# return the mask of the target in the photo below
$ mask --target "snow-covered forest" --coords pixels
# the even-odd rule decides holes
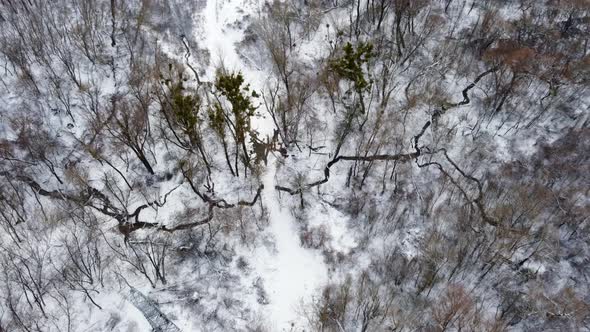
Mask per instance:
[[[1,0],[0,13],[0,331],[240,331],[263,332],[480,331],[590,331],[590,0]]]

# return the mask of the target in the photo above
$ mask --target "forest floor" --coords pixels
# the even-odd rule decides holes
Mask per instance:
[[[328,272],[323,257],[319,251],[302,247],[296,221],[288,207],[282,206],[278,193],[275,189],[278,163],[275,158],[271,157],[263,178],[264,189],[262,197],[264,205],[268,212],[269,224],[268,230],[274,239],[274,248],[255,250],[257,257],[251,257],[257,273],[264,280],[264,288],[268,296],[269,309],[265,318],[272,331],[287,331],[303,327],[304,323],[300,322],[303,305],[313,301],[312,295],[327,282]],[[238,0],[216,1],[209,0],[201,18],[202,22],[197,32],[198,36],[197,40],[204,40],[200,46],[209,49],[211,64],[207,75],[210,80],[215,76],[214,67],[223,66],[226,70],[242,72],[254,89],[260,91],[264,86],[265,78],[271,74],[251,67],[237,51],[236,46],[243,38],[243,31],[232,27],[233,23],[240,22],[245,17],[254,17],[259,8],[252,1]],[[268,117],[261,117],[253,124],[262,137],[271,136],[274,126]]]

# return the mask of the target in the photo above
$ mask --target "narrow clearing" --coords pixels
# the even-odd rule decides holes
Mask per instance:
[[[281,206],[277,192],[274,188],[276,184],[276,166],[270,164],[263,179],[265,189],[262,198],[265,206],[268,210],[270,222],[269,230],[275,238],[276,252],[267,263],[264,283],[270,300],[270,321],[272,330],[290,330],[293,322],[296,327],[302,327],[296,322],[300,321],[301,315],[302,302],[307,303],[313,300],[311,295],[316,294],[315,290],[325,284],[327,277],[327,268],[320,253],[302,248],[299,238],[296,224],[294,218],[288,208]]]
[[[269,299],[268,309],[264,308],[262,313],[272,331],[290,331],[293,327],[305,328],[301,315],[301,304],[311,302],[316,290],[327,282],[327,269],[321,253],[303,248],[300,242],[296,222],[287,206],[281,206],[276,188],[276,161],[271,159],[263,177],[264,189],[262,197],[263,203],[269,214],[269,231],[275,241],[275,247],[267,249],[258,248],[255,252],[259,257],[252,257],[257,273],[264,281],[264,287]],[[255,89],[261,89],[266,73],[250,69],[242,60],[236,50],[235,45],[242,37],[242,32],[229,28],[227,24],[248,14],[249,7],[239,0],[224,1],[208,0],[207,5],[202,15],[203,25],[199,39],[203,41],[202,45],[208,47],[211,54],[212,66],[222,63],[228,70],[241,70]],[[273,127],[262,119],[254,124],[263,135],[272,133]],[[245,12],[238,14],[240,8]],[[213,77],[213,69],[209,74]],[[251,15],[255,15],[253,9]]]

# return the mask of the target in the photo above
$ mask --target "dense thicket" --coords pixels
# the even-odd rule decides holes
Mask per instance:
[[[205,330],[264,329],[246,301],[239,279],[253,276],[242,249],[266,245],[268,208],[261,198],[265,190],[277,190],[297,220],[301,246],[322,252],[332,280],[300,313],[313,331],[426,331],[590,330],[589,248],[590,133],[588,111],[590,2],[583,0],[510,1],[426,0],[272,1],[259,6],[258,17],[246,15],[229,28],[244,33],[244,41],[235,45],[238,59],[264,73],[258,76],[214,59],[198,32],[203,24],[193,14],[203,10],[205,1],[135,1],[101,0],[9,1],[0,2],[0,81],[2,85],[0,115],[0,331],[75,331],[83,327],[86,310],[105,311],[108,301],[101,296],[146,283],[187,313]],[[339,249],[329,218],[345,218],[349,250]],[[264,188],[262,175],[276,166],[276,187]],[[259,306],[267,305],[264,287],[255,282]],[[109,317],[97,329],[118,326],[119,318]],[[187,283],[187,270],[195,275],[199,282]],[[322,213],[328,221],[318,226]],[[184,300],[199,293],[199,300]]]

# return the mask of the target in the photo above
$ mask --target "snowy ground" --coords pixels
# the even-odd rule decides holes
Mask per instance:
[[[257,275],[262,277],[264,288],[268,296],[268,310],[263,309],[266,325],[273,331],[289,331],[305,327],[301,315],[302,303],[309,303],[313,300],[312,295],[327,282],[328,271],[320,252],[302,247],[294,218],[288,208],[281,205],[275,186],[277,166],[272,158],[263,177],[264,189],[262,197],[264,206],[268,211],[270,225],[268,229],[275,241],[274,248],[260,248],[255,250],[255,257],[251,258]],[[196,39],[202,41],[200,47],[208,49],[211,55],[211,63],[206,75],[210,81],[214,76],[215,68],[221,65],[229,71],[241,71],[255,90],[261,91],[267,78],[271,74],[251,67],[246,58],[238,53],[235,45],[243,39],[243,32],[230,26],[231,24],[242,20],[245,16],[256,17],[261,3],[245,0],[208,0],[204,12],[196,15],[196,20],[202,20],[198,30]],[[259,118],[254,125],[262,136],[271,135],[274,127],[268,118]]]
[[[327,268],[320,253],[309,249],[302,248],[294,218],[289,210],[281,205],[277,193],[274,187],[276,183],[276,165],[271,165],[264,176],[265,190],[263,194],[263,202],[268,210],[270,222],[269,229],[275,240],[275,252],[270,252],[265,249],[259,250],[258,256],[254,260],[256,269],[259,275],[264,276],[264,285],[269,297],[269,311],[268,324],[272,331],[290,331],[292,326],[301,327],[301,309],[303,304],[308,304],[313,300],[312,295],[318,293],[317,289],[327,282]]]

